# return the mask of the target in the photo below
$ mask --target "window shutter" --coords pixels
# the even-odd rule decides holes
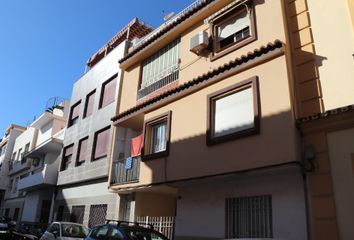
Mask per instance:
[[[85,116],[89,116],[91,115],[93,111],[93,107],[95,95],[95,92],[94,92],[90,94],[87,99],[87,104],[86,109]]]
[[[247,89],[234,93],[228,96],[222,98],[215,101],[215,125],[214,136],[220,136],[231,133],[247,129],[254,126],[254,112],[253,93],[252,88],[247,88]]]
[[[80,107],[80,103],[78,104],[72,108],[72,112],[71,119],[72,120],[79,116]]]
[[[72,146],[65,148],[65,150],[64,157],[68,157],[68,156],[72,155],[73,151],[73,146]]]
[[[221,24],[218,28],[219,37],[220,39],[224,39],[241,30],[249,26],[250,25],[250,21],[247,11],[243,11],[243,12],[225,22]]]
[[[94,157],[95,159],[98,158],[102,157],[106,155],[107,155],[108,146],[109,136],[109,129],[107,129],[103,131],[98,133],[96,136],[96,141]]]
[[[87,148],[88,138],[81,140],[80,143],[79,156],[78,161],[81,162],[79,161],[84,161],[86,158]]]
[[[103,92],[101,107],[104,107],[113,102],[114,102],[115,99],[116,81],[117,78],[115,78],[105,84],[103,87],[104,87]]]

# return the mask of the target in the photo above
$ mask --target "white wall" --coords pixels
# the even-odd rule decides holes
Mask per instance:
[[[102,183],[96,183],[90,184],[74,187],[63,189],[62,189],[58,191],[57,200],[69,199],[76,198],[83,198],[94,197],[104,195],[115,195],[117,194],[109,193],[108,190],[108,185],[107,181]]]
[[[179,201],[177,199],[176,236],[191,237],[202,237],[199,239],[216,238],[221,239],[225,237],[225,198],[264,195],[272,194],[273,213],[273,229],[274,239],[301,240],[306,239],[306,224],[304,198],[304,194],[301,176],[300,176],[298,167],[281,172],[274,171],[267,174],[245,174],[237,176],[219,179],[211,179],[201,184],[196,183],[191,185],[179,188]]]

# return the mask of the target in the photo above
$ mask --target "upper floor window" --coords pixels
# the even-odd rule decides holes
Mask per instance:
[[[77,122],[79,118],[80,110],[81,100],[80,100],[71,107],[69,118],[69,124],[68,122],[69,127],[73,125]]]
[[[247,5],[243,4],[243,5],[235,7],[221,14],[212,20],[212,31],[214,47],[214,55],[218,56],[218,54],[223,55],[229,52],[239,48],[252,41],[256,39],[256,32],[255,25],[254,10],[251,5]]]
[[[18,151],[17,160],[18,161],[22,160],[23,155],[22,150],[22,149],[21,147]]]
[[[102,85],[100,100],[99,108],[102,108],[106,106],[115,101],[116,90],[117,78],[117,74],[114,75],[114,76],[104,83]]]
[[[179,77],[179,55],[180,39],[176,39],[153,55],[146,59],[142,64],[142,74],[141,78],[140,89],[138,93],[138,98],[141,98],[166,85],[178,79]]]
[[[207,144],[213,144],[257,133],[259,132],[258,99],[258,86],[257,79],[255,76],[254,78],[238,83],[209,95],[208,96],[208,110],[209,114],[208,119]]]
[[[143,155],[143,159],[149,159],[156,158],[168,155],[169,142],[170,132],[170,127],[171,111],[166,113],[149,120],[145,122],[144,127],[144,138]]]
[[[105,128],[100,130],[101,131],[96,132],[94,138],[93,155],[92,159],[95,160],[107,156],[108,151],[110,127],[109,126]]]
[[[18,153],[14,152],[12,155],[12,160],[15,161],[16,159],[16,154]]]
[[[73,151],[73,147],[74,145],[72,144],[70,145],[65,147],[63,151],[63,155],[61,165],[61,171],[63,171],[67,169],[68,169],[69,166],[71,162]]]
[[[76,161],[76,166],[80,166],[81,165],[85,162],[87,153],[87,149],[88,145],[87,146],[88,141],[88,137],[85,137],[79,141],[78,150]]]
[[[85,106],[83,118],[84,116],[84,118],[90,116],[92,114],[93,110],[94,101],[96,90],[93,91],[86,96]]]

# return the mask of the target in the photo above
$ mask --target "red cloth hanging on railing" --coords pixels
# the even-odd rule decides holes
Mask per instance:
[[[142,134],[136,137],[131,139],[131,157],[135,157],[141,155],[141,152],[143,140],[143,136]]]

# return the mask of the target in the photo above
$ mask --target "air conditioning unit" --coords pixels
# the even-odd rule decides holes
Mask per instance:
[[[203,31],[204,32],[200,32],[194,36],[190,39],[190,51],[198,55],[203,51],[207,49],[209,44],[209,42],[208,33]]]

